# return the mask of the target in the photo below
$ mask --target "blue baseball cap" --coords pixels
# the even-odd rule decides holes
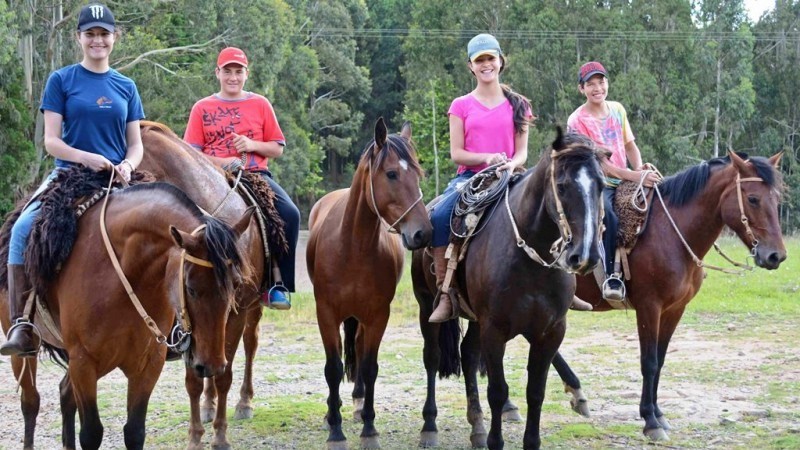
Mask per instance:
[[[503,53],[496,38],[490,34],[478,34],[469,41],[467,48],[468,57],[471,62],[483,55],[503,56]]]

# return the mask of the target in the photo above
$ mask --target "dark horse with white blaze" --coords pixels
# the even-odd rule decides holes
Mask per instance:
[[[707,266],[702,260],[726,226],[730,228],[750,251],[757,266],[770,270],[777,269],[786,256],[779,220],[778,207],[784,187],[778,166],[781,153],[770,158],[741,156],[732,152],[726,157],[709,160],[667,178],[658,186],[664,202],[654,198],[646,228],[628,257],[631,278],[627,283],[627,298],[636,313],[639,337],[643,381],[639,415],[645,420],[644,434],[653,440],[668,440],[669,423],[658,405],[657,396],[661,373],[670,340],[688,304],[700,289]],[[481,411],[475,383],[480,351],[474,341],[478,338],[471,325],[462,345],[462,365],[467,389],[468,415],[472,423],[476,411]],[[587,399],[582,395],[580,382],[560,354],[556,353],[553,364],[571,394],[573,409],[588,416]],[[577,295],[593,304],[595,311],[607,311],[613,309],[602,297],[594,276],[577,276]],[[441,339],[436,329],[426,334],[426,367],[429,371],[429,380],[435,376],[437,359],[428,366],[428,352],[439,355],[438,345],[427,346],[429,338],[434,344]],[[440,369],[445,376],[456,372],[451,368],[458,360],[443,361]],[[443,331],[442,342],[447,342],[446,336],[458,330],[452,327]],[[427,414],[425,431],[430,428]]]
[[[339,389],[344,373],[340,327],[344,322],[345,336],[345,363],[349,378],[354,378],[353,397],[357,414],[363,422],[361,448],[379,448],[378,433],[374,426],[374,391],[378,370],[378,351],[390,314],[390,305],[401,277],[405,252],[403,248],[418,249],[428,245],[432,234],[432,226],[424,207],[419,182],[422,173],[411,140],[411,127],[406,123],[399,135],[388,135],[382,117],[375,125],[374,140],[364,150],[350,188],[334,191],[322,197],[314,206],[309,217],[310,234],[307,249],[308,272],[313,282],[318,324],[326,356],[325,375],[329,390],[327,420],[329,431],[327,442],[330,449],[347,449],[346,439],[342,431]]]
[[[498,449],[504,446],[501,428],[502,409],[509,398],[503,363],[506,342],[520,334],[530,343],[527,390],[528,412],[523,448],[537,450],[540,446],[539,423],[548,369],[566,331],[566,314],[572,300],[575,287],[575,274],[590,273],[600,261],[599,241],[602,206],[603,176],[598,159],[605,156],[588,139],[576,134],[563,135],[559,128],[557,138],[535,166],[508,189],[506,199],[488,219],[483,230],[471,240],[465,259],[458,267],[455,279],[463,296],[477,317],[477,322],[472,322],[462,344],[464,372],[470,406],[467,418],[473,426],[471,436],[473,445]],[[437,286],[431,270],[431,257],[421,249],[413,253],[412,274],[415,294],[420,306],[420,324],[425,341],[424,360],[427,373],[428,395],[423,411],[424,421],[420,445],[437,446],[435,389],[436,371],[455,358],[458,335],[446,336],[445,329],[458,333],[457,321],[428,323]],[[488,398],[492,413],[491,428],[487,436],[479,403],[475,376],[479,360],[478,346],[485,357],[488,376]],[[455,370],[452,363],[447,370]]]

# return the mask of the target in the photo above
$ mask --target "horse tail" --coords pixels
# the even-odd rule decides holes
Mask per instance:
[[[42,346],[48,355],[50,360],[61,367],[65,370],[69,370],[68,369],[69,358],[66,350],[53,346],[45,342],[42,342]]]
[[[461,376],[461,362],[459,346],[461,335],[461,330],[459,320],[448,320],[440,324],[439,335],[440,360],[438,369],[440,378],[446,378],[452,375]]]
[[[355,378],[355,372],[357,363],[356,358],[356,351],[355,346],[356,336],[359,324],[358,320],[352,317],[350,317],[344,321],[344,348],[345,360],[344,367],[347,380],[352,382]]]

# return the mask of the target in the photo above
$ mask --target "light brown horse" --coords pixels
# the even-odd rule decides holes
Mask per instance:
[[[353,396],[357,413],[363,422],[361,448],[378,448],[378,433],[374,426],[374,387],[378,372],[378,350],[390,315],[390,305],[402,273],[404,258],[404,248],[415,249],[425,247],[431,238],[432,226],[425,210],[419,185],[421,173],[412,144],[410,124],[405,124],[400,135],[388,135],[382,117],[375,125],[374,140],[364,151],[350,187],[327,194],[314,205],[309,217],[310,234],[307,249],[308,270],[314,285],[318,324],[326,354],[325,375],[329,390],[327,420],[329,428],[328,448],[343,449],[347,447],[341,424],[339,387],[344,373],[340,327],[345,322],[345,353],[348,378],[355,376]],[[394,229],[400,236],[389,233]]]
[[[191,330],[191,343],[185,357],[187,368],[200,376],[213,376],[225,370],[224,329],[228,312],[233,304],[233,294],[241,278],[242,265],[236,245],[237,236],[249,225],[251,212],[245,213],[233,228],[216,219],[207,217],[180,191],[170,184],[151,183],[116,192],[109,197],[104,226],[101,222],[102,208],[98,205],[88,209],[78,224],[74,245],[54,280],[44,285],[34,284],[35,289],[44,298],[62,339],[49,332],[44,333],[46,347],[62,349],[68,363],[68,374],[62,382],[62,410],[65,416],[62,440],[64,448],[74,448],[74,416],[76,407],[81,419],[80,443],[82,448],[100,448],[103,432],[97,405],[97,380],[117,367],[128,377],[128,418],[124,430],[125,446],[134,449],[144,448],[145,422],[149,397],[161,372],[166,351],[163,341],[184,306]],[[149,326],[134,306],[101,241],[101,230],[107,229],[108,238],[124,275],[130,283],[143,309],[157,330]],[[57,255],[64,240],[53,237],[47,246]],[[32,427],[30,441],[25,443],[26,448],[32,447]],[[28,273],[38,273],[34,265]],[[14,363],[15,372],[20,363],[17,359]],[[23,374],[23,380],[34,375]]]

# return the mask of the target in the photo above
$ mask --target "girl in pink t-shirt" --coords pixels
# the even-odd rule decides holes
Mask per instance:
[[[500,83],[499,77],[505,66],[504,56],[496,39],[490,34],[479,34],[470,40],[467,50],[468,61],[467,66],[478,84],[472,92],[453,101],[448,112],[450,128],[450,157],[458,166],[458,173],[445,190],[440,201],[431,212],[431,218],[434,228],[432,244],[437,283],[440,288],[445,275],[447,262],[444,257],[450,234],[450,217],[458,196],[457,188],[478,171],[495,164],[501,164],[497,170],[510,170],[524,165],[527,159],[528,125],[533,118],[529,101],[523,96],[514,92],[507,86]],[[443,322],[454,314],[448,293],[442,292],[436,309],[429,318],[429,322]]]

